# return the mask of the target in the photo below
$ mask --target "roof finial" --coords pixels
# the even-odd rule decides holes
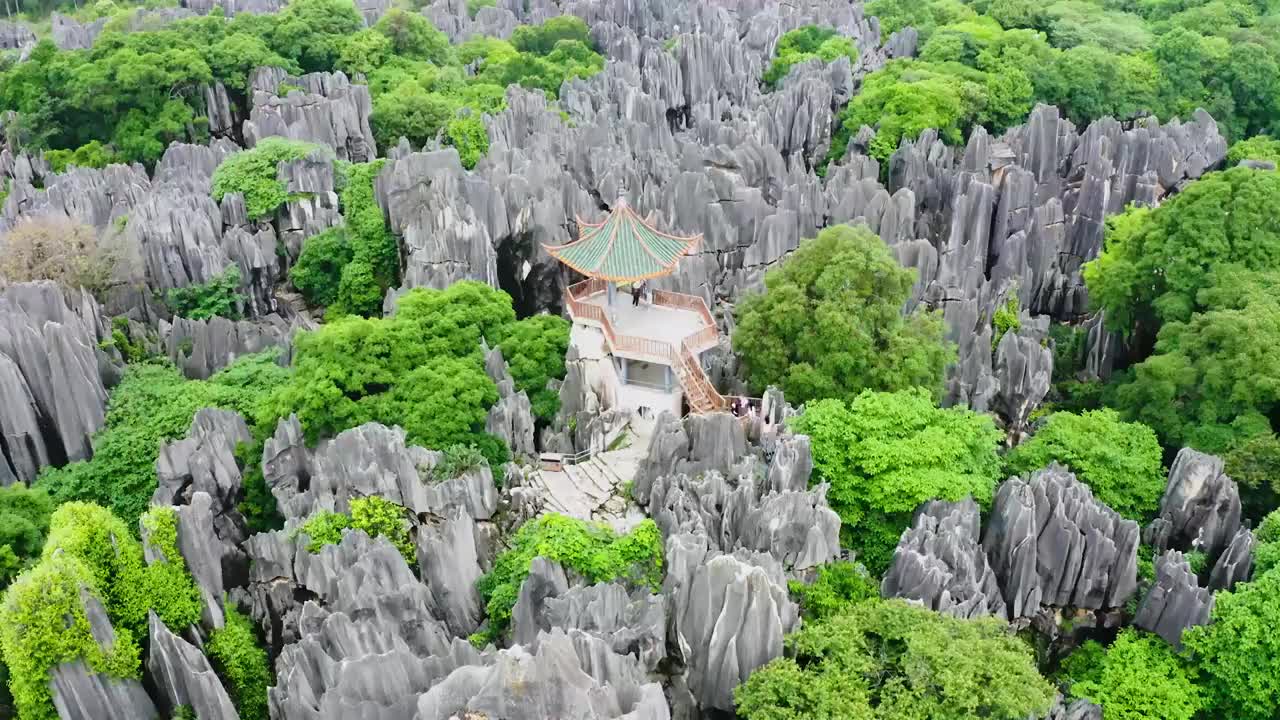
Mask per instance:
[[[625,194],[621,194],[615,204],[615,207],[619,209],[624,208],[628,205]]]

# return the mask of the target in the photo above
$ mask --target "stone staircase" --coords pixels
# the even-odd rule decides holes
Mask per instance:
[[[597,519],[600,514],[608,515],[625,509],[625,500],[620,508],[608,508],[612,500],[621,492],[620,488],[624,481],[620,474],[607,459],[597,455],[575,465],[565,465],[560,473],[540,469],[531,477],[531,484],[542,492],[545,511],[559,513],[585,520]]]

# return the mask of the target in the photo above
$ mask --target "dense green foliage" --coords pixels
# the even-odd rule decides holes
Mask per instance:
[[[20,483],[0,488],[0,591],[18,574],[31,565],[41,554],[54,504],[45,491],[39,488],[30,488]]]
[[[443,448],[453,444],[476,445],[495,468],[507,459],[507,451],[497,439],[484,432],[488,409],[497,399],[497,388],[484,372],[480,339],[500,343],[516,320],[508,295],[477,282],[459,282],[444,290],[415,289],[400,298],[395,314],[389,318],[369,319],[347,317],[296,337],[292,376],[279,385],[264,404],[260,420],[267,423],[296,412],[311,442],[371,421],[405,428],[410,442],[430,448]]]
[[[320,509],[298,529],[308,536],[307,552],[318,553],[325,545],[336,545],[340,543],[345,530],[361,530],[371,537],[384,537],[400,552],[410,566],[416,564],[415,546],[410,536],[410,525],[403,507],[377,496],[351,499],[349,515]]]
[[[278,177],[279,163],[301,159],[321,148],[312,144],[275,137],[267,137],[252,148],[238,152],[224,159],[214,172],[211,183],[212,196],[220,203],[227,193],[239,193],[243,194],[246,211],[251,219],[263,217],[272,213],[289,199],[286,186]]]
[[[548,389],[547,382],[553,379],[562,380],[566,372],[565,357],[569,342],[570,323],[560,316],[544,314],[517,321],[499,345],[517,389],[528,393],[534,415],[547,423],[553,420],[560,407],[558,392]]]
[[[1190,445],[1209,452],[1225,452],[1256,435],[1271,432],[1269,420],[1277,403],[1280,372],[1267,349],[1280,337],[1276,295],[1280,279],[1273,271],[1280,259],[1280,233],[1271,220],[1273,207],[1280,201],[1280,174],[1240,168],[1205,176],[1156,210],[1133,210],[1109,220],[1105,251],[1084,269],[1092,300],[1105,312],[1109,327],[1130,334],[1130,345],[1140,353],[1150,347],[1152,353],[1120,380],[1109,401],[1129,417],[1150,424],[1166,447]]]
[[[806,625],[787,639],[787,654],[756,671],[735,693],[738,714],[746,720],[806,720],[816,718],[859,720],[912,718],[962,720],[983,718],[1015,720],[1042,716],[1054,698],[1054,689],[1038,674],[1030,648],[1006,631],[1004,623],[996,619],[962,620],[894,600],[855,603],[836,616]]]
[[[1052,414],[1034,436],[1013,449],[1006,457],[1006,474],[1026,474],[1042,468],[1054,460],[1065,465],[1090,487],[1095,497],[1126,517],[1145,520],[1154,514],[1166,483],[1162,462],[1162,450],[1153,431],[1144,425],[1124,422],[1114,410],[1100,410],[1081,413],[1060,412]]]
[[[48,670],[62,663],[82,659],[94,670],[123,678],[138,678],[141,670],[140,649],[129,627],[115,626],[115,642],[110,648],[102,649],[93,637],[81,597],[82,589],[103,600],[97,577],[82,560],[68,553],[50,557],[20,576],[5,593],[0,604],[0,651],[9,669],[9,686],[20,717],[24,720],[53,720],[58,717],[50,696]]]
[[[954,348],[944,340],[941,318],[937,314],[918,310],[904,317],[901,312],[914,282],[914,272],[901,267],[881,239],[863,226],[842,225],[826,228],[765,274],[766,292],[742,298],[738,306],[738,324],[733,335],[734,350],[741,356],[748,382],[758,396],[770,384],[781,388],[793,404],[820,398],[854,399],[863,389],[893,391],[919,385],[940,392],[944,366],[954,358]]]
[[[1012,331],[1016,332],[1021,328],[1020,309],[1016,294],[1011,294],[1006,302],[997,307],[992,318],[992,349],[997,348],[1005,333]]]
[[[1270,433],[1263,433],[1237,444],[1224,458],[1226,473],[1235,481],[1240,492],[1243,519],[1256,523],[1273,509],[1280,508],[1280,438]]]
[[[879,585],[864,568],[851,562],[834,562],[819,567],[813,582],[809,584],[795,580],[789,581],[788,586],[791,595],[800,605],[805,621],[823,620],[843,612],[849,605],[879,598]]]
[[[1255,531],[1254,567],[1253,572],[1255,577],[1259,577],[1275,568],[1280,566],[1280,509],[1272,511],[1264,518]]]
[[[841,57],[848,57],[851,63],[857,63],[859,56],[858,49],[851,39],[837,35],[834,29],[809,25],[787,32],[779,41],[775,51],[775,56],[763,79],[766,85],[774,88],[789,73],[792,66],[816,58],[829,62]]]
[[[200,621],[203,607],[202,595],[188,569],[177,543],[177,518],[173,507],[152,507],[140,518],[145,541],[152,547],[158,550],[162,558],[152,562],[146,567],[147,587],[151,606],[168,626],[180,631]]]
[[[167,304],[175,315],[193,320],[204,320],[217,316],[237,320],[241,318],[240,306],[246,298],[238,292],[241,276],[238,266],[230,265],[222,272],[206,282],[170,290],[167,297]]]
[[[1269,161],[1280,165],[1280,139],[1264,136],[1256,136],[1246,140],[1242,140],[1232,145],[1227,153],[1227,166],[1233,166],[1244,160],[1252,160]]]
[[[242,720],[268,720],[267,690],[274,680],[270,668],[266,652],[259,646],[251,620],[242,614],[230,603],[225,608],[225,626],[213,632],[205,648],[216,670],[224,680],[230,695]]]
[[[1195,683],[1195,671],[1162,638],[1126,628],[1105,651],[1095,642],[1091,641],[1069,658],[1064,668],[1070,679],[1070,695],[1101,705],[1108,720],[1191,720],[1204,705],[1203,695]]]
[[[429,481],[438,482],[456,478],[467,472],[487,462],[484,456],[477,448],[463,445],[455,444],[442,449],[442,460],[431,468],[429,474],[425,479]]]
[[[845,109],[828,161],[843,157],[850,136],[864,123],[878,130],[869,152],[884,162],[902,138],[913,139],[925,128],[937,128],[944,141],[958,145],[979,123],[994,134],[1020,122],[1037,101],[1052,104],[1079,126],[1105,116],[1120,118],[1154,114],[1161,119],[1186,118],[1199,107],[1209,111],[1227,136],[1235,141],[1262,132],[1276,133],[1280,109],[1280,14],[1274,5],[1233,0],[1062,0],[1045,4],[1017,0],[873,0],[865,10],[879,19],[885,35],[911,25],[920,32],[919,58],[893,60],[865,79],[863,89]]]
[[[202,86],[221,80],[236,106],[247,107],[249,74],[258,66],[277,66],[293,73],[339,70],[366,74],[373,98],[372,126],[377,144],[393,147],[402,135],[419,147],[442,132],[445,142],[456,145],[469,168],[487,149],[488,141],[477,116],[502,109],[508,83],[541,89],[554,98],[565,80],[594,74],[603,68],[603,60],[590,43],[584,22],[570,16],[552,19],[538,27],[521,27],[511,42],[479,37],[456,49],[423,15],[392,7],[374,27],[365,29],[362,17],[350,0],[293,0],[274,16],[240,13],[230,20],[217,13],[134,32],[124,11],[110,21],[91,49],[60,51],[48,40],[33,48],[28,60],[0,72],[0,109],[17,111],[17,119],[5,125],[9,135],[30,148],[61,151],[51,157],[59,165],[97,166],[109,161],[154,163],[171,141],[201,142],[209,136]],[[250,213],[269,212],[274,206],[250,204]],[[463,65],[479,61],[479,72],[470,75]]]
[[[1195,658],[1205,677],[1204,685],[1214,717],[1228,717],[1238,720],[1268,720],[1280,713],[1280,635],[1274,631],[1280,622],[1280,572],[1274,570],[1256,575],[1252,582],[1236,586],[1232,592],[1221,591],[1216,594],[1209,625],[1192,628],[1183,633],[1183,641]]]
[[[884,571],[900,536],[918,505],[931,499],[958,500],[970,495],[983,505],[988,504],[1000,474],[1000,461],[995,451],[1003,435],[995,429],[990,417],[959,408],[938,409],[925,391],[917,389],[891,393],[865,392],[848,404],[832,398],[807,404],[804,413],[792,420],[793,430],[810,436],[815,472],[812,481],[829,483],[828,502],[841,518],[842,543],[859,551],[859,558],[873,571]]]
[[[352,261],[354,254],[345,228],[334,227],[307,238],[304,242],[298,260],[289,268],[289,280],[311,306],[326,307],[334,305],[339,299],[339,286],[344,268]]]
[[[497,556],[492,570],[479,580],[477,586],[487,606],[489,640],[497,639],[507,627],[521,586],[535,557],[543,557],[560,564],[569,574],[582,577],[587,584],[623,580],[658,592],[662,584],[664,551],[661,536],[653,521],[645,519],[628,534],[620,536],[604,525],[590,523],[554,513],[543,515],[522,525],[510,542],[510,547]]]
[[[261,399],[280,383],[285,371],[274,363],[274,354],[244,356],[206,381],[188,381],[170,364],[158,362],[131,365],[109,399],[105,427],[93,438],[94,455],[91,460],[72,463],[62,468],[47,468],[37,481],[56,501],[83,500],[106,506],[132,526],[145,510],[156,487],[155,463],[161,442],[185,437],[194,415],[201,408],[214,407],[236,411],[253,418]]]

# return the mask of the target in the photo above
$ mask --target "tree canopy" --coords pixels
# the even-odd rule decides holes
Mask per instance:
[[[1057,461],[1072,470],[1078,479],[1086,483],[1098,499],[1126,517],[1144,520],[1154,515],[1166,483],[1162,462],[1162,450],[1154,432],[1142,424],[1124,422],[1114,410],[1097,410],[1080,413],[1060,412],[1052,414],[1032,437],[1010,451],[1006,457],[1006,472],[1011,475],[1030,473]]]
[[[1070,676],[1070,694],[1102,706],[1107,720],[1191,720],[1204,706],[1203,693],[1196,684],[1195,668],[1182,658],[1160,637],[1125,628],[1105,651],[1098,643],[1091,641],[1069,657],[1063,670]]]
[[[901,532],[909,523],[911,514],[920,504],[931,499],[958,500],[970,495],[983,504],[989,503],[1001,468],[996,449],[1002,437],[989,416],[957,408],[939,409],[925,391],[919,389],[889,393],[865,392],[849,403],[834,399],[822,400],[808,404],[802,414],[792,420],[792,429],[810,437],[815,471],[813,481],[830,483],[827,500],[842,520],[841,537],[845,544],[859,551],[859,559],[875,572],[886,569]]]
[[[798,403],[820,398],[854,399],[863,390],[894,391],[919,385],[940,392],[944,367],[954,358],[954,348],[944,340],[941,319],[936,313],[919,311],[903,316],[902,311],[914,281],[914,272],[901,267],[882,240],[864,226],[842,225],[826,228],[765,274],[765,293],[747,296],[738,305],[738,323],[733,335],[733,346],[743,361],[748,382],[757,394],[771,384],[782,388],[791,402]]]
[[[757,670],[734,694],[739,715],[747,720],[798,720],[821,717],[836,720],[924,718],[1025,720],[1046,713],[1054,697],[1054,688],[1038,674],[1030,647],[1006,631],[1005,624],[997,619],[963,620],[897,601],[872,601],[850,605],[844,613],[807,625],[787,639],[787,655]]]
[[[1266,720],[1275,717],[1280,710],[1280,636],[1274,630],[1280,622],[1280,571],[1272,570],[1259,574],[1252,582],[1239,585],[1231,592],[1221,591],[1215,594],[1215,603],[1208,625],[1191,628],[1184,633],[1183,642],[1192,653],[1205,677],[1204,686],[1209,697],[1209,706],[1217,717],[1229,717],[1239,720]]]

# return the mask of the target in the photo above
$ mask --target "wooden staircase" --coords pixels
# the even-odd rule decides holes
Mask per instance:
[[[727,408],[726,400],[713,386],[697,358],[690,350],[686,342],[681,342],[678,350],[673,350],[671,364],[684,391],[685,397],[692,411],[698,413],[716,412]]]

